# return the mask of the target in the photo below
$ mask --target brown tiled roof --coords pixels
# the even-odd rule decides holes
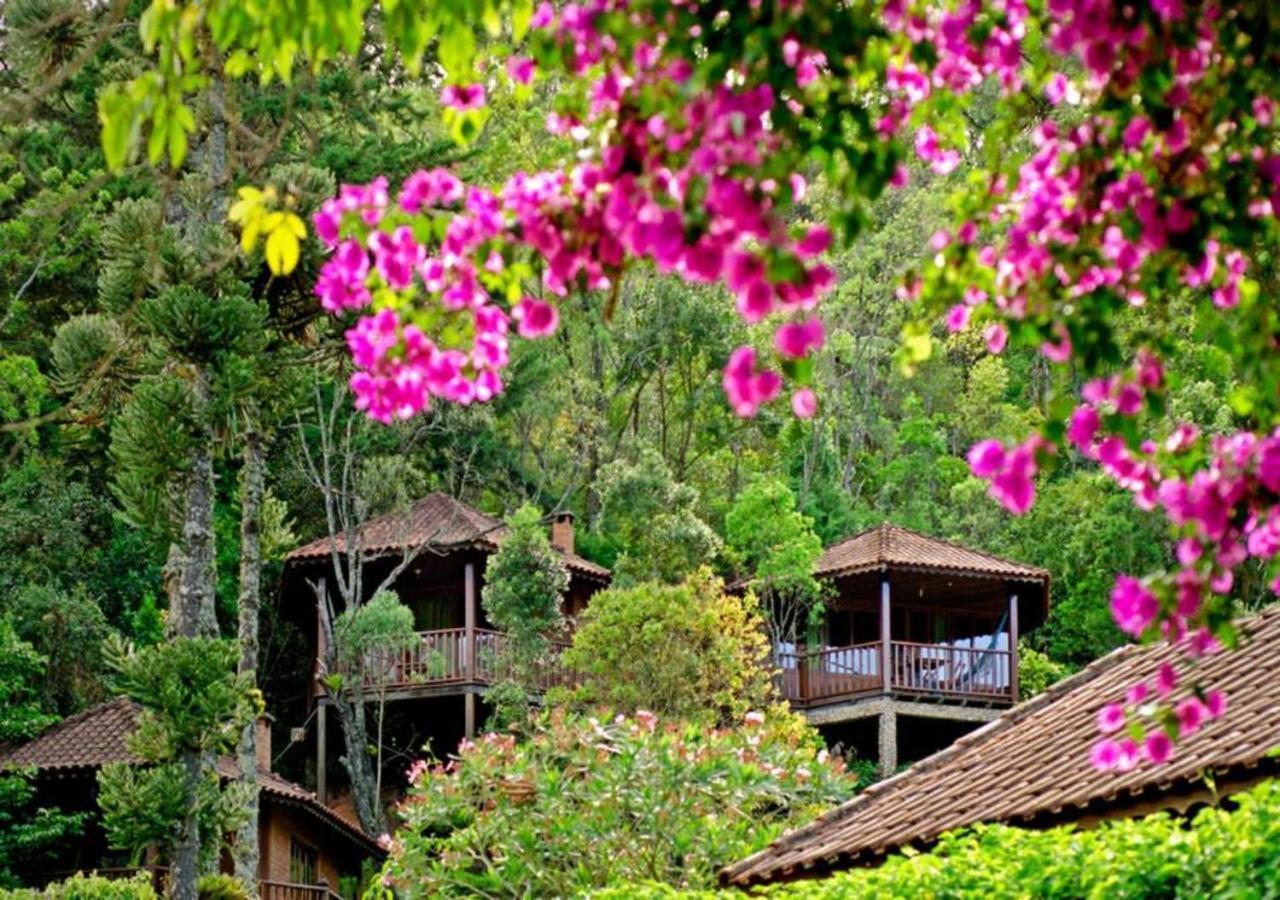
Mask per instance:
[[[1185,655],[1166,645],[1121,648],[902,773],[877,784],[809,824],[784,835],[762,851],[720,872],[724,882],[741,885],[817,875],[834,868],[872,861],[905,845],[927,846],[947,831],[981,822],[1038,825],[1058,824],[1173,797],[1193,787],[1206,771],[1214,773],[1221,786],[1231,778],[1280,768],[1280,761],[1269,758],[1269,751],[1280,745],[1280,608],[1259,615],[1241,624],[1241,648],[1208,656],[1193,675],[1204,688],[1224,690],[1231,700],[1225,714],[1179,744],[1171,760],[1158,768],[1145,763],[1126,773],[1095,771],[1088,758],[1096,737],[1096,713],[1103,704],[1121,699],[1129,686],[1149,676],[1165,660],[1186,672]]]
[[[81,768],[95,768],[111,762],[140,762],[126,747],[126,740],[135,728],[139,707],[126,697],[118,697],[66,718],[27,743],[0,750],[0,768],[11,766],[32,766],[47,770],[59,770]]]
[[[815,571],[816,575],[849,575],[889,569],[912,569],[926,571],[940,571],[986,575],[1001,579],[1034,581],[1048,584],[1049,573],[1045,570],[1004,559],[888,523],[884,523],[828,547],[819,559]]]
[[[407,510],[389,513],[372,519],[360,526],[361,543],[366,551],[373,554],[426,545],[442,549],[467,549],[494,550],[507,531],[502,521],[479,511],[442,492],[436,492],[414,502]],[[578,574],[602,580],[610,578],[610,571],[573,553],[560,551],[570,569]],[[327,557],[331,551],[330,537],[322,537],[287,554],[286,562]],[[336,537],[338,552],[345,551],[345,536]]]
[[[141,708],[127,697],[117,697],[69,717],[25,744],[0,750],[0,769],[11,767],[29,767],[54,772],[95,769],[109,763],[119,762],[137,764],[142,761],[127,748],[127,738],[135,729]],[[263,793],[304,808],[329,824],[338,828],[366,848],[377,852],[376,845],[358,823],[320,803],[312,792],[273,773],[261,773],[258,777],[259,788]],[[231,757],[221,757],[214,763],[218,774],[224,778],[238,777],[239,765]]]

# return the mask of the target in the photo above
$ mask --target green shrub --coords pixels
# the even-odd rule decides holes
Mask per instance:
[[[95,875],[78,874],[64,881],[48,885],[43,891],[25,889],[8,891],[0,890],[0,900],[79,900],[158,900],[158,895],[152,886],[151,875],[145,872],[140,872],[129,878],[111,878]]]
[[[201,877],[197,884],[198,900],[249,900],[252,895],[242,882],[230,875],[224,874],[214,874]]]
[[[788,717],[775,726],[756,723],[725,729],[661,722],[651,715],[600,721],[553,711],[537,723],[527,741],[492,733],[474,744],[464,743],[455,762],[414,771],[415,786],[400,808],[401,821],[384,874],[399,896],[571,896],[614,884],[647,880],[694,888],[713,886],[717,868],[761,848],[785,829],[851,796],[857,785],[838,760],[829,759],[812,730],[796,730]]]
[[[678,586],[649,583],[626,589],[612,589],[594,595],[562,660],[580,678],[571,700],[582,708],[600,705],[628,713],[644,710],[679,719],[713,718],[718,725],[740,722],[748,709],[762,709],[775,701],[767,641],[755,598],[725,593],[723,582],[703,567]]]
[[[1129,898],[1280,898],[1280,781],[1271,781],[1230,798],[1229,808],[1206,808],[1189,820],[1161,813],[1137,820],[1117,820],[1087,831],[1068,826],[1039,831],[1003,826],[982,826],[948,835],[929,853],[905,852],[891,856],[880,868],[848,870],[828,878],[770,887],[762,895],[774,899],[859,900],[863,898],[1094,898],[1110,900]],[[680,892],[655,884],[619,885],[592,896],[614,900],[658,900],[662,898],[742,898],[742,892]]]

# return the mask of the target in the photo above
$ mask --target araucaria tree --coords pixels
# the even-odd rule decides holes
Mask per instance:
[[[169,865],[173,897],[195,896],[195,878],[219,857],[225,835],[239,827],[247,816],[247,791],[258,789],[238,781],[225,786],[206,760],[235,749],[243,727],[261,709],[261,698],[247,676],[234,674],[238,651],[233,642],[207,638],[179,637],[170,642],[138,650],[116,643],[109,648],[116,688],[140,706],[136,730],[128,739],[128,747],[144,764],[112,763],[103,767],[98,776],[103,825],[111,843],[140,857],[147,847],[157,847]]]
[[[1280,575],[1280,323],[1273,297],[1280,180],[1276,109],[1280,68],[1276,5],[1262,0],[1049,0],[1043,4],[993,0],[942,5],[916,0],[830,4],[590,0],[581,4],[510,4],[512,50],[501,72],[485,70],[471,26],[500,27],[492,6],[400,5],[380,19],[379,35],[416,67],[435,33],[449,82],[440,95],[457,136],[465,141],[483,126],[488,83],[565,79],[547,126],[578,145],[560,166],[514,175],[498,186],[467,185],[443,169],[345,187],[313,220],[331,255],[315,285],[323,306],[336,315],[360,315],[348,334],[358,405],[382,421],[417,415],[432,402],[485,402],[503,390],[511,335],[538,340],[556,331],[565,296],[580,290],[615,299],[627,268],[641,261],[688,280],[724,285],[746,322],[769,324],[730,355],[722,382],[734,412],[749,417],[791,388],[790,407],[800,418],[814,415],[819,400],[809,385],[827,333],[815,311],[837,278],[823,258],[834,238],[857,239],[873,199],[913,177],[908,161],[942,179],[967,166],[950,205],[953,221],[932,238],[933,261],[905,279],[900,294],[915,311],[904,335],[902,361],[910,368],[929,358],[940,318],[953,334],[979,328],[990,354],[1031,348],[1062,376],[1044,388],[1044,423],[1025,441],[974,445],[971,468],[1011,512],[1024,512],[1034,501],[1036,476],[1074,453],[1091,460],[1144,508],[1162,510],[1179,542],[1174,570],[1117,579],[1111,604],[1117,624],[1130,635],[1175,641],[1193,658],[1232,643],[1233,585],[1246,562]],[[229,0],[194,0],[176,7],[156,1],[148,26],[159,65],[103,98],[104,138],[114,164],[124,161],[131,138],[148,127],[158,156],[182,128],[185,95],[205,60],[185,31],[192,26],[259,78],[288,78],[304,46],[313,65],[365,45],[363,4],[346,6],[347,15],[290,16],[269,4],[231,16]],[[1143,682],[1105,716],[1108,731],[1128,721],[1130,734],[1101,740],[1095,762],[1106,768],[1164,761],[1174,740],[1220,710],[1222,699],[1203,696],[1186,680],[1153,704]],[[1210,435],[1166,412],[1179,378],[1172,349],[1187,327],[1213,335],[1241,375],[1226,433]],[[813,174],[835,198],[826,224],[800,220]]]

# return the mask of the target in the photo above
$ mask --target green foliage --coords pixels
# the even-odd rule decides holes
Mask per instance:
[[[1019,641],[1018,657],[1019,699],[1024,700],[1035,696],[1070,674],[1070,669],[1065,665],[1055,661],[1045,654],[1028,645],[1025,641]]]
[[[813,575],[815,565],[822,552],[822,546],[810,518],[797,511],[795,497],[784,481],[776,477],[760,476],[740,494],[725,518],[726,544],[737,556],[751,581],[752,589],[763,598],[771,631],[777,639],[794,639],[796,628],[803,628],[823,591],[823,586]]]
[[[633,465],[619,459],[601,470],[597,483],[601,501],[600,527],[622,549],[614,568],[615,583],[623,585],[652,580],[676,583],[701,564],[714,558],[721,544],[719,537],[696,513],[697,490],[676,482],[662,457],[656,450],[645,449]]]
[[[78,873],[65,881],[52,883],[40,891],[25,889],[6,891],[0,889],[0,900],[100,900],[158,900],[159,896],[153,887],[151,878],[147,872],[140,872],[128,878],[111,878],[106,876]]]
[[[579,677],[570,699],[583,706],[600,706],[629,713],[645,710],[670,718],[707,719],[720,724],[736,722],[750,709],[764,709],[774,701],[767,638],[754,596],[727,594],[722,581],[703,568],[677,586],[648,583],[629,588],[615,588],[596,594],[583,614],[572,643],[562,656],[563,663]]]
[[[250,900],[255,894],[233,876],[224,874],[215,874],[202,876],[197,883],[198,900]]]
[[[344,611],[338,617],[334,625],[335,649],[338,660],[344,672],[359,672],[376,680],[386,667],[398,657],[398,651],[408,646],[415,638],[412,611],[400,601],[394,592],[383,591],[364,604]]]
[[[138,858],[148,846],[155,846],[167,859],[181,838],[178,824],[193,818],[204,857],[211,858],[219,849],[222,836],[237,827],[242,819],[246,800],[242,782],[223,787],[210,762],[217,755],[232,751],[243,728],[260,709],[261,697],[248,679],[234,673],[239,650],[233,642],[199,638],[182,638],[134,651],[115,641],[108,646],[108,661],[114,671],[114,686],[141,706],[136,730],[128,739],[129,750],[148,765],[108,764],[97,775],[103,826],[112,845],[129,850]]]
[[[553,712],[538,723],[527,741],[497,734],[463,747],[455,765],[424,770],[401,811],[402,819],[385,872],[399,896],[573,896],[619,882],[648,879],[681,886],[704,887],[712,884],[718,867],[760,848],[784,829],[847,797],[854,786],[839,761],[827,759],[814,732],[765,724],[713,729],[643,715],[600,722]]]
[[[64,713],[70,713],[101,698],[102,642],[110,632],[102,610],[81,585],[69,590],[37,584],[31,584],[14,592],[9,610],[22,638],[31,642],[47,659],[47,675],[42,691],[45,704]]]
[[[981,826],[945,836],[930,853],[907,852],[892,855],[878,868],[849,870],[821,880],[806,880],[763,890],[762,897],[832,900],[899,897],[960,898],[1140,898],[1275,897],[1280,877],[1280,783],[1270,781],[1232,797],[1223,808],[1204,808],[1188,822],[1163,813],[1136,820],[1117,820],[1086,831],[1069,826],[1037,831],[1001,826]],[[661,884],[630,884],[592,895],[613,900],[657,900],[661,898],[735,898],[743,895],[736,891],[680,891]]]
[[[494,726],[518,724],[526,718],[540,663],[546,657],[550,641],[565,625],[562,611],[563,595],[569,584],[569,574],[563,558],[550,544],[540,510],[526,503],[506,520],[507,531],[497,551],[489,557],[486,564],[482,603],[490,622],[507,635],[497,667],[507,676],[486,692],[486,699],[494,709]]]
[[[83,814],[67,815],[55,809],[36,808],[33,803],[35,791],[31,778],[32,773],[0,770],[0,890],[14,882],[13,868],[20,863],[38,862],[43,853],[79,832],[85,818]],[[20,640],[8,620],[0,618],[0,745],[25,741],[33,737],[55,719],[41,711],[41,701],[45,661],[30,644]]]

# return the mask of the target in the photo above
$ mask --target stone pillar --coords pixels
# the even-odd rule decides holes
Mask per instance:
[[[879,733],[878,737],[879,763],[881,777],[889,777],[896,771],[898,763],[897,748],[897,713],[891,704],[886,703],[884,710],[879,714]]]

